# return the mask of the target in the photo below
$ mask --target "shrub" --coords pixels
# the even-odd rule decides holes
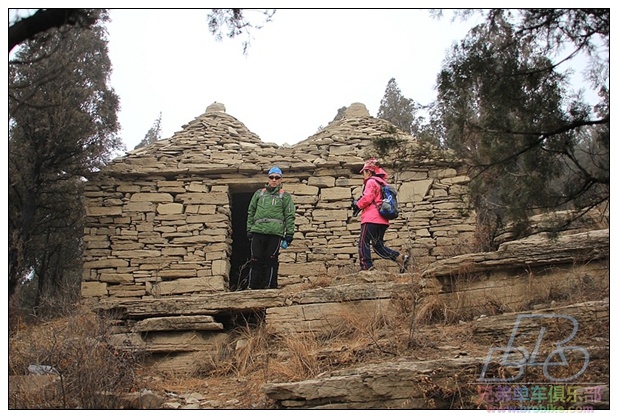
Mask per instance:
[[[78,313],[72,316],[47,322],[43,325],[23,325],[14,331],[9,339],[9,376],[27,375],[30,366],[47,369],[57,377],[53,390],[41,391],[34,393],[9,387],[10,391],[9,408],[14,409],[114,409],[120,406],[120,396],[134,388],[138,355],[130,352],[120,352],[107,342],[109,331],[104,321],[91,314]]]

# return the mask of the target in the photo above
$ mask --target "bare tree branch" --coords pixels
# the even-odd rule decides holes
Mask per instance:
[[[27,40],[32,39],[39,34],[54,28],[58,28],[65,25],[80,25],[86,27],[93,25],[97,19],[89,13],[87,9],[41,9],[31,16],[18,21],[9,28],[8,38],[9,42],[9,53],[18,45]]]

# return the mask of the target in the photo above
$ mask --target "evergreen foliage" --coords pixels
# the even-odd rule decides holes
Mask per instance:
[[[476,209],[481,221],[494,231],[511,220],[521,233],[525,232],[529,215],[542,211],[560,209],[588,209],[609,201],[609,10],[549,9],[520,10],[516,12],[495,9],[487,12],[485,21],[471,30],[466,38],[453,47],[438,78],[438,100],[434,109],[434,131],[441,132],[443,142],[473,167],[471,189]],[[588,86],[598,93],[598,102],[591,107],[584,99],[582,91],[572,91],[569,69],[560,70],[579,53],[588,58]]]
[[[101,11],[97,18],[98,25],[91,28],[53,29],[40,38],[22,44],[9,66],[9,295],[10,298],[22,284],[35,284],[36,290],[32,304],[36,307],[45,299],[72,294],[78,297],[81,278],[81,253],[84,217],[82,199],[84,180],[110,160],[115,151],[121,149],[122,144],[116,134],[119,128],[116,114],[119,106],[119,99],[109,84],[111,63],[108,57],[106,35],[103,25],[107,19],[105,12]]]
[[[153,124],[153,125],[147,132],[145,136],[140,143],[137,144],[134,149],[137,149],[148,145],[160,140],[161,138],[161,126],[162,114],[160,113],[158,117]]]
[[[277,10],[271,9],[211,9],[207,17],[209,30],[214,37],[219,41],[223,39],[223,31],[226,30],[225,37],[232,39],[244,35],[245,39],[242,43],[243,49],[243,53],[246,53],[250,45],[251,35],[251,30],[261,29],[265,23],[269,23]],[[260,13],[264,23],[255,23],[255,20],[246,18],[247,13]]]
[[[18,45],[28,40],[32,40],[38,37],[39,41],[47,37],[46,32],[53,28],[63,28],[64,31],[70,26],[85,28],[89,28],[96,24],[101,12],[95,9],[70,9],[54,8],[52,9],[40,9],[30,15],[25,16],[21,16],[17,13],[10,14],[10,24],[8,32],[9,44],[9,52]]]
[[[414,119],[417,106],[414,101],[403,96],[396,82],[395,78],[391,78],[387,84],[386,90],[379,107],[377,117],[388,121],[404,132],[408,133],[412,133],[414,123]]]

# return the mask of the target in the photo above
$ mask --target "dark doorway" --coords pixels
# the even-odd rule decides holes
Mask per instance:
[[[231,291],[242,290],[246,289],[248,284],[249,263],[251,252],[250,243],[247,237],[246,225],[247,217],[247,210],[254,192],[238,192],[232,194],[231,210],[232,214],[232,245],[231,264],[229,284]]]

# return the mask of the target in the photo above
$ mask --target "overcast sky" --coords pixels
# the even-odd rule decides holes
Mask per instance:
[[[112,9],[109,27],[109,52],[113,67],[111,84],[121,99],[120,122],[122,126],[121,137],[130,151],[141,141],[161,112],[162,116],[162,138],[169,138],[216,101],[224,104],[227,113],[235,117],[266,142],[294,144],[314,134],[320,126],[325,126],[335,117],[338,109],[356,102],[364,103],[372,116],[376,116],[389,79],[394,76],[403,95],[422,104],[435,100],[435,81],[446,52],[453,42],[463,37],[473,22],[453,23],[449,14],[440,20],[434,20],[426,9],[360,9],[277,10],[272,21],[252,33],[251,45],[243,56],[242,41],[247,38],[215,40],[208,30],[207,21],[208,10],[132,9]],[[256,12],[246,12],[250,20],[260,22],[262,17]]]

